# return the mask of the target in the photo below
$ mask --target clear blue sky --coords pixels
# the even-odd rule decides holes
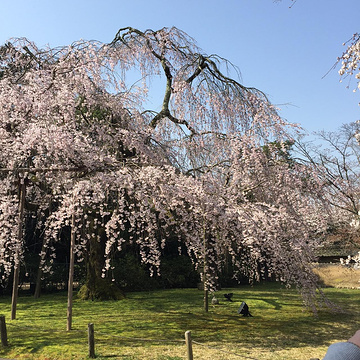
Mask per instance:
[[[51,46],[65,45],[80,39],[95,40],[110,42],[119,28],[129,26],[135,27],[141,30],[175,26],[183,30],[196,39],[199,46],[208,54],[215,53],[229,60],[240,68],[243,85],[256,87],[268,94],[271,101],[282,109],[280,114],[289,121],[300,124],[310,132],[321,130],[335,130],[342,124],[360,119],[360,92],[353,93],[355,81],[350,84],[350,89],[346,88],[347,83],[339,83],[338,69],[325,75],[345,49],[341,44],[360,31],[360,0],[298,0],[290,9],[291,1],[287,0],[277,3],[270,0],[136,0],[129,1],[113,0],[2,0],[0,8],[0,44],[13,37],[26,37],[40,46],[47,44]]]

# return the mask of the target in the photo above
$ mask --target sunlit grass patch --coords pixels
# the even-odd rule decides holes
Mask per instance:
[[[302,299],[294,289],[284,289],[278,283],[253,286],[243,286],[233,289],[224,289],[216,294],[221,304],[214,306],[210,305],[208,314],[202,310],[203,293],[196,289],[183,289],[133,293],[129,293],[124,300],[103,302],[74,300],[73,317],[73,331],[66,332],[66,294],[45,295],[36,301],[31,297],[19,297],[17,320],[10,321],[10,298],[0,298],[0,312],[6,316],[10,347],[6,349],[1,349],[0,356],[11,358],[48,360],[87,359],[87,325],[93,322],[95,329],[95,349],[98,359],[112,359],[177,360],[186,358],[184,331],[191,330],[194,343],[195,359],[239,359],[238,354],[266,360],[322,358],[328,345],[334,341],[347,339],[358,327],[360,290],[327,288],[325,291],[328,297],[342,306],[344,313],[336,314],[325,308],[320,310],[317,317],[303,307]],[[242,317],[237,312],[242,300],[248,304],[253,317]],[[227,301],[222,295],[227,292],[234,292],[233,302]]]
[[[360,288],[360,269],[355,269],[351,267],[344,266],[337,264],[320,264],[314,268],[314,272],[319,276],[322,282],[326,286],[344,288]]]

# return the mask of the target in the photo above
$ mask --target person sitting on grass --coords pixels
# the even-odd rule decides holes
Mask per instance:
[[[360,360],[360,329],[346,342],[340,342],[330,345],[325,356],[322,360]]]

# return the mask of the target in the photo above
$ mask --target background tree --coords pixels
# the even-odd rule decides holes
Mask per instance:
[[[332,216],[331,215],[329,226],[333,231],[341,233],[349,239],[354,242],[358,241],[357,229],[359,221],[359,203],[360,197],[359,187],[360,165],[359,161],[360,157],[357,135],[359,132],[359,124],[357,122],[343,125],[338,131],[332,132],[321,131],[317,135],[317,142],[298,142],[296,147],[300,154],[303,161],[315,168],[323,184],[324,192],[323,190],[322,199],[324,206],[331,210]]]

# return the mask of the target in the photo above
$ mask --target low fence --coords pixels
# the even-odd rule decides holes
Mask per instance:
[[[184,354],[186,352],[186,360],[195,360],[193,348],[193,344],[200,346],[215,350],[215,351],[234,356],[240,359],[259,360],[259,359],[251,357],[220,349],[214,346],[210,346],[206,344],[202,343],[196,341],[192,338],[191,331],[186,331],[183,340],[177,340],[176,342],[185,344]],[[88,352],[87,356],[90,358],[96,358],[97,355],[95,349],[96,345],[95,330],[93,323],[89,323],[87,331],[88,339]],[[0,334],[1,344],[4,348],[9,346],[5,316],[0,316]],[[155,339],[133,338],[127,338],[120,336],[116,336],[114,337],[132,341],[151,342],[155,343],[162,342],[175,342],[167,339]],[[320,360],[317,358],[312,358],[309,360]],[[108,335],[110,334],[105,334],[98,332],[98,334]]]

